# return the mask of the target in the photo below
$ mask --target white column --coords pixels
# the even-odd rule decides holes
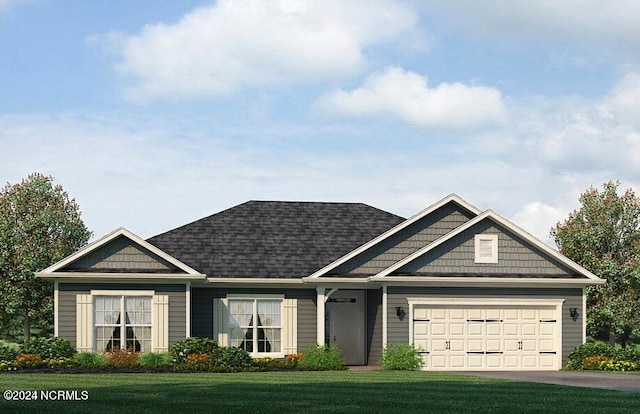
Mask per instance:
[[[185,293],[186,317],[185,324],[186,322],[185,334],[186,338],[191,337],[191,282],[187,282],[185,288]]]
[[[387,347],[387,340],[388,320],[387,315],[388,311],[387,298],[387,286],[383,284],[382,291],[382,318],[383,316],[382,323],[382,345],[383,349]]]
[[[317,341],[318,345],[325,345],[325,287],[317,287]]]
[[[56,281],[54,281],[54,336],[57,337],[59,336],[59,283],[56,279]]]

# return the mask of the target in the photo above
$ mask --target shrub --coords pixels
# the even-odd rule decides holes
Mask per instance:
[[[291,368],[297,368],[302,355],[301,353],[297,353],[295,354],[287,354],[285,357],[285,363],[286,367]]]
[[[191,354],[206,354],[211,355],[215,350],[219,348],[218,343],[214,340],[210,338],[190,337],[178,342],[171,347],[170,352],[173,362],[178,363],[187,363],[187,356]]]
[[[600,363],[600,369],[606,371],[622,371],[620,372],[629,371],[633,371],[638,369],[638,365],[632,361],[618,360],[606,360]]]
[[[344,360],[340,355],[340,351],[338,347],[334,345],[330,346],[318,346],[310,346],[304,350],[298,364],[298,368],[304,370],[339,370],[344,369]]]
[[[567,362],[567,369],[580,370],[587,369],[584,365],[585,358],[590,357],[595,357],[600,356],[612,358],[615,356],[616,351],[614,348],[602,343],[595,342],[593,343],[586,343],[577,347],[569,354]]]
[[[16,348],[8,345],[0,345],[0,361],[11,362],[13,362],[16,358],[19,352]]]
[[[105,354],[109,365],[113,367],[120,368],[130,368],[138,366],[138,362],[140,354],[129,349],[124,350],[117,348],[115,348]]]
[[[211,356],[207,354],[192,353],[187,356],[186,361],[186,368],[195,370],[204,371],[208,370],[211,363]]]
[[[252,360],[253,366],[261,370],[271,370],[284,369],[289,367],[286,361],[283,361],[279,359],[267,357],[265,358],[257,358]]]
[[[142,354],[139,359],[140,366],[147,368],[154,368],[167,367],[172,364],[172,359],[170,353],[160,353],[148,352]]]
[[[413,345],[407,344],[391,344],[384,349],[380,363],[383,368],[387,370],[419,370],[422,366],[422,359],[419,352],[415,349]]]
[[[69,341],[63,338],[55,337],[39,337],[26,340],[20,349],[20,353],[27,354],[32,354],[39,355],[42,359],[71,358],[76,352],[69,342]]]
[[[107,366],[109,362],[106,355],[102,353],[88,352],[82,352],[75,355],[73,359],[80,367],[91,368],[102,368]]]
[[[44,364],[47,368],[56,369],[66,368],[70,368],[78,366],[78,363],[72,358],[67,358],[62,357],[58,358],[44,360]]]
[[[16,357],[15,365],[19,368],[42,368],[45,364],[43,360],[39,355],[35,354],[21,354]]]
[[[221,348],[217,348],[211,355],[211,365],[214,367],[219,367],[231,370],[237,370],[253,366],[252,365],[253,361],[249,353],[245,350],[233,347],[225,347]]]
[[[15,361],[11,362],[5,361],[0,361],[0,372],[9,371],[13,371],[17,370],[16,364]]]

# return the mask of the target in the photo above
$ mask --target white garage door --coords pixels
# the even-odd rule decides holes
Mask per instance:
[[[558,312],[555,306],[524,307],[516,306],[449,306],[415,305],[413,309],[413,343],[422,353],[425,370],[552,370],[559,369],[559,331]]]

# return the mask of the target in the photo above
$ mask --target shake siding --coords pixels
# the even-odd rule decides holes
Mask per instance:
[[[65,270],[116,270],[161,271],[170,272],[178,270],[176,266],[170,263],[156,255],[140,247],[129,239],[122,236],[116,239],[72,263],[65,267]]]
[[[59,336],[70,341],[71,345],[76,347],[76,294],[90,294],[90,290],[154,290],[156,295],[169,295],[169,346],[186,337],[186,304],[185,285],[164,285],[142,284],[103,284],[59,283],[59,323],[58,332]]]
[[[334,269],[330,274],[334,275],[359,275],[376,274],[447,233],[470,219],[470,214],[453,203],[446,205],[388,238],[352,259]]]
[[[481,297],[502,298],[513,298],[513,304],[517,305],[519,299],[533,299],[537,298],[554,299],[565,299],[562,311],[562,365],[566,364],[568,354],[577,346],[582,344],[582,331],[584,312],[582,308],[582,289],[578,288],[543,289],[503,288],[411,288],[389,287],[388,292],[388,343],[407,343],[409,339],[409,324],[408,311],[409,307],[407,297],[416,297],[425,296],[434,297],[477,298]],[[407,315],[402,321],[397,317],[395,311],[396,306],[403,306]],[[577,308],[579,314],[575,322],[569,315],[569,309],[573,307]]]
[[[572,274],[567,268],[538,250],[525,244],[516,236],[490,220],[485,220],[444,243],[399,269],[393,274],[461,274],[468,273],[487,275],[522,275],[533,274],[553,275],[566,277]],[[498,264],[475,264],[474,235],[481,234],[498,234]]]
[[[192,335],[202,337],[213,337],[213,298],[224,298],[228,294],[275,294],[280,295],[284,294],[286,299],[297,299],[298,309],[297,319],[298,321],[298,350],[311,345],[316,344],[316,289],[250,289],[234,288],[230,289],[214,288],[193,288],[191,296],[192,298]]]
[[[366,331],[367,337],[367,365],[378,365],[380,359],[382,355],[382,290],[366,290],[367,316],[367,327]]]

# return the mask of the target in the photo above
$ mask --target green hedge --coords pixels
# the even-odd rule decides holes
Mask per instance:
[[[593,370],[624,371],[637,370],[640,366],[640,353],[634,349],[630,348],[623,349],[615,348],[603,343],[597,342],[583,344],[576,348],[569,354],[567,362],[567,369],[576,370]]]
[[[391,344],[383,350],[382,358],[380,360],[380,365],[387,370],[419,370],[422,366],[422,359],[418,350],[413,345],[407,344]]]

